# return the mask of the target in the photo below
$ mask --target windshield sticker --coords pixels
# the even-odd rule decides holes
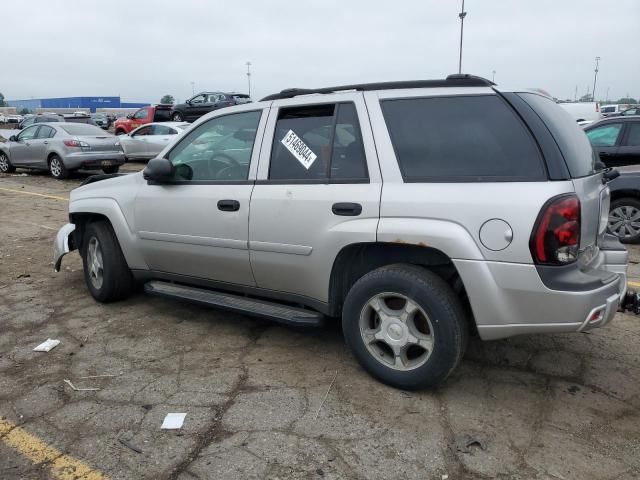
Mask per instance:
[[[281,141],[281,142],[290,152],[306,169],[310,168],[318,156],[290,129]]]

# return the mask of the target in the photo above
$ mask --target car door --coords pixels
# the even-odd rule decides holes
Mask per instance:
[[[152,131],[152,125],[144,125],[135,130],[128,135],[122,136],[120,140],[127,158],[134,159],[148,158],[148,139]]]
[[[32,151],[32,144],[35,143],[35,139],[39,126],[37,125],[32,125],[22,130],[17,137],[17,141],[12,143],[10,147],[10,160],[14,166],[33,166],[35,156]]]
[[[608,167],[620,166],[618,155],[618,146],[622,131],[623,126],[622,122],[610,122],[585,131],[593,147],[597,152],[602,162]]]
[[[33,158],[33,166],[39,168],[48,169],[48,164],[47,157],[50,140],[56,133],[55,129],[47,125],[41,125],[38,130],[35,138],[31,142],[31,154]]]
[[[262,288],[284,292],[324,302],[328,302],[329,279],[334,260],[345,245],[363,242],[375,242],[382,182],[365,104],[361,93],[345,93],[332,96],[331,102],[319,97],[312,100],[304,97],[275,101],[271,110],[263,144],[255,189],[252,195],[249,229],[249,242],[251,263],[257,285]]]
[[[622,165],[636,165],[640,164],[640,119],[636,120],[627,120],[625,123],[625,127],[617,154],[619,163]]]
[[[135,224],[146,263],[154,271],[186,277],[250,286],[255,284],[249,261],[248,234],[249,202],[254,185],[262,135],[267,113],[266,109],[253,106],[211,118],[194,128],[167,151],[161,153],[172,162],[175,170],[171,180],[162,184],[145,183],[135,199]],[[230,151],[219,140],[236,133],[243,144],[242,154]]]
[[[200,94],[190,99],[185,110],[185,120],[190,121],[196,120],[202,116],[205,112],[204,108],[208,101],[208,94]],[[207,112],[210,110],[206,110]]]

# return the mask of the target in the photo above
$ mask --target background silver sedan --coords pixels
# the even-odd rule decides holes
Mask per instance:
[[[47,170],[56,178],[61,179],[67,177],[71,171],[79,169],[101,169],[106,173],[116,173],[125,159],[118,137],[106,132],[94,125],[60,122],[58,123],[38,123],[23,129],[19,134],[11,136],[8,141],[0,144],[0,173],[9,173],[15,171],[16,167]]]
[[[128,134],[119,136],[120,142],[127,159],[132,160],[148,160],[157,156],[163,150],[166,145],[191,126],[189,123],[175,122],[158,122],[142,125]]]

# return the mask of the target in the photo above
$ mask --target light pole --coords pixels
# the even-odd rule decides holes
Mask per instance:
[[[251,95],[251,74],[250,70],[251,62],[249,61],[246,62],[247,70],[247,74],[246,72],[248,83],[248,92],[249,98]]]
[[[461,72],[462,53],[463,39],[463,31],[464,19],[466,16],[467,12],[464,11],[464,0],[462,0],[462,4],[461,11],[458,16],[459,16],[461,22],[460,35],[459,59],[459,75]]]
[[[609,93],[610,87],[607,87],[606,96],[605,100],[608,104],[609,100]]]
[[[190,84],[191,82],[192,91],[192,95],[195,95],[195,82],[191,81]]]
[[[492,82],[495,83],[495,76],[496,72],[494,69],[492,72]]]
[[[595,58],[596,63],[595,70],[593,87],[592,100],[593,101],[595,102],[595,93],[597,77],[599,64],[600,58],[601,57],[597,56]]]

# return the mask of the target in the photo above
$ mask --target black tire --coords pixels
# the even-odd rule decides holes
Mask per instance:
[[[127,298],[133,292],[135,284],[133,277],[125,259],[111,225],[107,222],[102,221],[89,224],[86,228],[83,238],[81,251],[85,281],[91,294],[97,302],[106,303]],[[94,273],[96,270],[91,267],[92,261],[92,245],[97,241],[97,247],[100,251],[102,263],[101,282]]]
[[[113,166],[103,167],[102,170],[105,174],[113,174],[118,172],[120,167],[119,165],[115,165],[117,166]]]
[[[11,173],[15,172],[16,168],[12,165],[8,157],[5,153],[0,152],[0,173]]]
[[[462,358],[467,345],[468,333],[468,325],[465,312],[458,297],[447,283],[431,271],[412,265],[397,264],[379,268],[365,275],[356,282],[349,292],[343,306],[342,323],[345,340],[362,366],[374,377],[391,386],[406,390],[413,390],[436,387],[445,380],[456,367]],[[368,344],[374,347],[368,347],[361,332],[361,314],[364,319],[369,311],[376,315],[367,305],[376,295],[398,294],[410,300],[426,314],[426,318],[419,312],[421,323],[426,326],[433,343],[433,349],[423,349],[424,363],[420,363],[420,355],[415,360],[415,366],[402,366],[405,370],[396,369],[384,361],[385,349],[379,347],[388,344],[375,341]],[[371,349],[383,351],[380,355],[375,356]],[[390,358],[392,362],[393,353],[389,347]],[[408,350],[405,350],[404,358],[408,357]]]
[[[68,178],[70,173],[65,166],[63,161],[59,156],[54,154],[49,159],[49,169],[50,173],[54,178],[59,179],[64,179]]]
[[[622,197],[611,202],[607,230],[614,235],[617,236],[622,243],[636,243],[640,242],[640,220],[632,222],[637,225],[629,224],[628,227],[620,224],[622,222],[628,221],[640,212],[640,199],[633,197]],[[636,230],[635,234],[632,230]]]
[[[174,112],[171,117],[173,122],[182,122],[184,121],[184,117],[182,113],[178,112]]]

